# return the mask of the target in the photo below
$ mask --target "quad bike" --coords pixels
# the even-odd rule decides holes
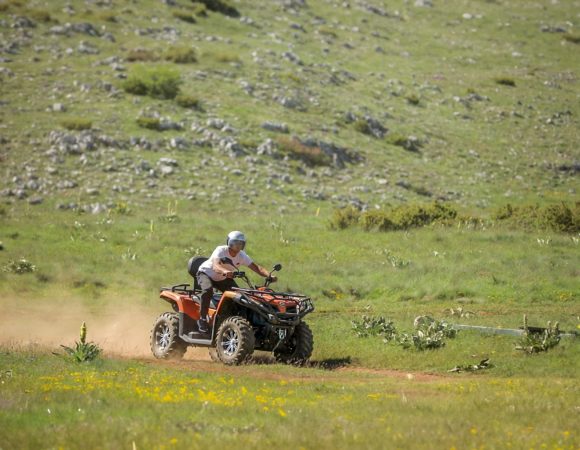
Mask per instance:
[[[276,360],[280,362],[299,365],[303,364],[310,358],[313,348],[313,334],[303,318],[315,309],[309,297],[293,293],[276,292],[269,288],[273,273],[282,269],[281,264],[276,264],[265,281],[264,286],[258,287],[252,284],[244,272],[234,270],[234,278],[242,278],[250,288],[234,288],[220,294],[214,294],[209,308],[209,332],[201,333],[196,325],[200,315],[201,290],[195,277],[199,267],[208,258],[195,256],[188,261],[188,272],[194,279],[193,285],[181,284],[169,287],[162,287],[160,297],[171,304],[174,312],[165,312],[156,319],[151,335],[151,347],[154,357],[162,359],[182,358],[188,346],[208,347],[212,360],[221,362],[227,365],[237,365],[247,360],[255,350],[272,352]]]

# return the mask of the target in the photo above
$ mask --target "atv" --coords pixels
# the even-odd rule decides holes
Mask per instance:
[[[313,348],[313,336],[309,327],[302,319],[315,309],[309,297],[293,293],[277,292],[268,287],[272,281],[272,274],[282,268],[281,264],[276,264],[262,286],[254,286],[243,271],[234,270],[234,278],[243,279],[249,287],[243,288],[235,287],[220,294],[214,294],[209,309],[209,332],[201,333],[196,325],[200,315],[201,290],[197,282],[196,276],[199,266],[208,259],[204,257],[194,257],[188,261],[188,272],[194,280],[192,285],[182,284],[161,288],[160,297],[172,305],[173,312],[166,312],[160,315],[155,322],[151,334],[151,347],[154,357],[162,359],[180,359],[185,353],[188,346],[209,348],[210,357],[227,365],[237,365],[247,361],[255,350],[272,352],[278,362],[299,365],[304,364],[310,358]]]

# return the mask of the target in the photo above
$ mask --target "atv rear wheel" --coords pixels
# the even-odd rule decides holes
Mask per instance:
[[[250,323],[244,318],[237,316],[233,316],[224,320],[219,327],[216,337],[216,350],[219,360],[226,365],[237,365],[242,363],[247,360],[254,350],[255,342],[255,337]]]
[[[160,315],[157,319],[153,327],[151,334],[151,349],[155,357],[159,359],[181,359],[187,350],[187,344],[179,338],[179,319],[177,314],[167,312]]]
[[[309,327],[305,322],[302,322],[295,327],[293,334],[286,343],[282,344],[279,348],[274,351],[274,356],[277,361],[282,363],[300,365],[305,364],[311,356],[313,349],[313,334]]]

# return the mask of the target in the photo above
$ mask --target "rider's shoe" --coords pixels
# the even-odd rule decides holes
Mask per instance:
[[[198,319],[197,322],[198,329],[200,333],[208,333],[209,331],[207,320],[203,319]]]

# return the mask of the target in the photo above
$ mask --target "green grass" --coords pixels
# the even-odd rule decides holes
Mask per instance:
[[[523,447],[574,448],[579,443],[574,412],[578,390],[574,380],[561,377],[549,379],[521,377],[499,378],[491,376],[453,376],[423,379],[412,376],[388,377],[373,373],[284,368],[269,365],[235,368],[221,375],[183,366],[114,360],[104,360],[90,364],[73,364],[49,354],[3,348],[0,352],[2,403],[0,418],[2,443],[10,448],[67,447],[167,448],[176,447],[200,448],[212,445],[258,448],[271,445],[280,448],[342,448],[346,446],[360,448],[404,448],[479,447],[498,448],[507,446]]]
[[[562,330],[579,331],[579,236],[536,225],[568,222],[560,231],[575,229],[554,205],[575,205],[580,187],[577,170],[579,103],[577,33],[541,33],[541,24],[567,24],[576,13],[569,1],[435,2],[435,8],[419,8],[404,0],[388,2],[389,17],[325,2],[307,2],[307,7],[288,11],[275,2],[232,1],[244,21],[218,13],[236,14],[227,2],[179,3],[179,10],[150,0],[135,5],[31,0],[0,3],[3,40],[19,44],[3,65],[0,116],[0,192],[39,179],[46,193],[26,188],[29,197],[40,195],[45,201],[37,206],[11,196],[0,196],[0,268],[25,259],[37,269],[29,273],[0,272],[0,448],[195,448],[200,447],[299,448],[577,448],[579,340],[565,339],[546,353],[531,356],[515,349],[518,338],[463,331],[440,349],[421,352],[383,343],[380,337],[357,338],[350,323],[364,315],[389,317],[401,332],[411,333],[414,317],[425,314],[451,322],[510,328],[520,327],[524,313],[534,327],[558,321]],[[192,281],[184,268],[189,256],[210,253],[232,229],[242,229],[249,237],[248,252],[260,265],[284,264],[278,287],[311,295],[317,310],[307,319],[315,335],[314,367],[296,368],[258,363],[231,369],[190,359],[180,365],[114,359],[109,337],[132,337],[146,347],[150,323],[168,306],[158,298],[159,286]],[[368,206],[369,228],[381,228],[384,212],[425,203],[425,195],[447,201],[460,215],[484,219],[389,232],[329,228],[335,209],[353,203]],[[52,151],[47,137],[53,129],[77,136],[80,130],[125,141],[132,137],[164,142],[157,150],[101,147],[81,157]],[[234,159],[219,148],[193,145],[185,151],[168,145],[174,137],[193,143],[206,135],[190,129],[218,116],[236,129],[231,134],[249,153]],[[72,345],[83,319],[105,349],[104,359],[89,365],[75,365],[49,353],[61,344]],[[364,160],[339,169],[315,148],[295,144],[309,137],[358,152]],[[280,158],[257,155],[254,149],[274,135],[260,126],[266,121],[285,123],[291,131]],[[83,21],[112,34],[116,42],[77,33],[52,35],[50,27]],[[345,124],[345,112],[376,118],[390,130],[383,140],[370,138],[363,123]],[[186,125],[183,131],[140,128],[136,119],[151,112]],[[111,212],[96,215],[56,209],[58,203],[99,204],[112,206]],[[478,363],[488,357],[494,366],[473,374],[447,374],[454,366]],[[143,164],[157,170],[160,157],[179,162],[173,175],[153,177]],[[280,105],[281,97],[297,98],[305,106],[297,111]],[[81,39],[100,49],[96,56],[76,52]],[[493,212],[510,203],[510,220],[493,220]],[[37,26],[22,30],[13,24],[21,15],[31,18]],[[45,344],[44,350],[28,350],[19,344],[32,339]],[[77,182],[76,189],[55,188],[64,178]],[[463,318],[449,315],[458,306],[474,314]],[[290,48],[304,64],[300,65],[282,57]],[[409,151],[411,135],[421,143],[420,151]],[[52,108],[61,102],[68,112],[61,118]],[[168,57],[172,59],[156,71],[147,67]],[[121,58],[115,71],[108,57]],[[345,367],[335,370],[320,369],[336,363]],[[65,12],[70,2],[76,14]]]

